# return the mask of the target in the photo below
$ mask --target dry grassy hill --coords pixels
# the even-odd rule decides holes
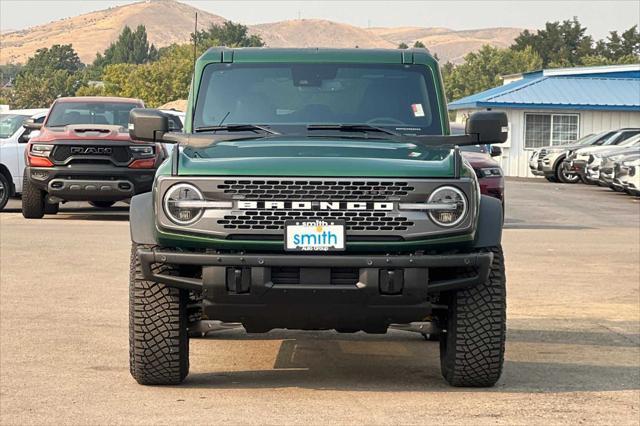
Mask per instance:
[[[251,31],[259,35],[266,42],[267,46],[276,47],[345,47],[352,48],[357,46],[363,48],[395,48],[397,45],[362,28],[326,20],[314,19],[299,19],[256,25],[251,27]]]
[[[372,28],[368,30],[373,34],[384,39],[397,46],[401,42],[411,45],[419,39],[432,53],[436,53],[441,60],[457,63],[462,62],[463,58],[467,53],[478,50],[481,46],[488,44],[497,47],[508,47],[523,29],[519,28],[493,28],[474,30],[455,31],[450,29],[443,28],[400,27],[402,28]]]
[[[125,25],[132,27],[142,24],[146,26],[150,41],[159,47],[175,43],[187,43],[193,29],[195,12],[198,12],[199,28],[224,22],[224,18],[172,0],[148,0],[140,2],[90,13],[45,24],[18,31],[5,32],[0,35],[0,64],[13,63],[24,63],[38,48],[49,47],[54,44],[72,44],[83,62],[88,63],[93,61],[97,52],[102,52],[115,40]],[[400,27],[376,28],[365,28],[321,19],[298,19],[250,26],[250,32],[261,36],[269,47],[336,47],[395,48],[402,42],[412,45],[416,40],[420,40],[443,61],[461,62],[464,55],[486,44],[503,47],[509,45],[522,29],[516,28],[496,28],[476,30],[456,31],[446,28]]]
[[[191,7],[181,3],[169,0],[155,0],[150,2],[146,1],[99,11],[57,21],[19,31],[2,34],[0,41],[0,64],[11,63],[24,63],[38,48],[50,46],[54,44],[72,44],[82,61],[88,64],[94,60],[97,52],[102,52],[115,40],[126,24],[133,28],[141,24],[146,25],[149,41],[160,47],[175,43],[187,43],[194,26],[194,13],[198,11],[199,26],[206,27],[212,24],[225,22],[224,18]]]

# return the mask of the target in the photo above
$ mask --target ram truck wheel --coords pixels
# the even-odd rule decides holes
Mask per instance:
[[[23,182],[22,203],[22,213],[24,218],[31,219],[38,219],[43,217],[45,213],[45,202],[46,193],[31,183],[25,173]]]
[[[175,385],[181,383],[188,374],[189,365],[188,313],[187,308],[189,292],[144,279],[137,251],[139,245],[133,244],[131,253],[129,299],[129,311],[130,315],[129,334],[130,373],[138,383],[146,385]],[[171,275],[172,269],[169,265],[152,265],[153,271]]]
[[[453,386],[466,387],[491,387],[500,379],[504,360],[506,325],[506,286],[503,251],[499,246],[491,249],[494,255],[487,280],[474,287],[449,293],[448,309],[443,323],[446,327],[440,341],[441,371],[446,381]]]

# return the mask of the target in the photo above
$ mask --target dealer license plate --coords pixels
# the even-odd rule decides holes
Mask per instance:
[[[345,222],[341,220],[315,220],[313,221],[289,221],[285,222],[285,249],[288,251],[340,251],[345,250]]]

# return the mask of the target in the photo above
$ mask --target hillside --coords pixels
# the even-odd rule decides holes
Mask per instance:
[[[314,19],[299,19],[256,25],[251,27],[252,32],[260,35],[267,45],[273,47],[348,47],[375,48],[394,48],[398,46],[364,29],[350,25],[326,20]]]
[[[411,45],[419,39],[432,53],[436,53],[441,60],[457,63],[462,62],[463,58],[467,53],[477,50],[483,45],[487,44],[497,47],[508,47],[523,29],[519,28],[494,28],[457,31],[445,28],[399,27],[401,28],[374,28],[368,29],[372,34],[385,40],[396,46],[402,42]]]
[[[72,44],[82,61],[87,64],[94,60],[97,52],[102,52],[116,39],[125,25],[132,27],[142,24],[146,26],[150,42],[160,47],[172,44],[189,42],[190,35],[193,31],[195,11],[198,12],[199,26],[206,27],[211,24],[225,22],[224,18],[191,7],[181,3],[169,0],[155,0],[150,2],[140,2],[81,15],[18,31],[2,34],[0,42],[0,64],[11,63],[24,63],[38,48],[50,46],[54,44]]]
[[[0,64],[13,63],[24,63],[38,48],[49,47],[54,44],[72,44],[83,62],[88,63],[93,61],[97,52],[102,52],[115,40],[125,25],[132,27],[142,24],[146,26],[149,39],[156,47],[188,42],[194,25],[194,14],[198,12],[199,28],[205,28],[212,24],[219,24],[225,21],[223,17],[203,11],[173,0],[150,0],[81,15],[18,31],[3,32],[0,37]],[[318,19],[297,19],[250,26],[250,32],[261,36],[269,47],[336,47],[395,48],[401,42],[411,45],[418,39],[443,61],[461,62],[464,55],[479,48],[484,44],[488,44],[501,47],[508,46],[520,32],[520,28],[497,28],[457,31],[446,28],[402,27],[374,28],[363,28],[347,24]]]

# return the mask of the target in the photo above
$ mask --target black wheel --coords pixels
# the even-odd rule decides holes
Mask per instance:
[[[566,172],[563,166],[563,161],[558,161],[556,166],[555,173],[556,179],[560,182],[570,184],[574,184],[578,182],[581,178],[576,174],[570,174]]]
[[[25,218],[32,219],[42,218],[45,213],[45,199],[46,193],[31,183],[25,173],[23,182],[22,203],[22,213]]]
[[[113,201],[90,201],[89,204],[94,207],[98,208],[102,208],[104,209],[109,208],[115,204],[115,202]]]
[[[556,177],[554,176],[545,176],[546,177],[544,178],[550,182],[556,183],[557,181]]]
[[[58,213],[59,211],[59,203],[53,203],[45,202],[44,211],[45,214],[50,215],[54,215]]]
[[[129,307],[130,319],[129,328],[130,372],[138,383],[146,385],[173,385],[181,383],[189,372],[189,344],[187,327],[188,317],[187,305],[189,296],[187,291],[180,290],[155,282],[144,280],[137,252],[138,245],[133,244],[131,253]],[[153,265],[154,271],[171,274],[172,268],[165,265]]]
[[[202,307],[202,294],[194,292],[189,292],[188,297],[187,312],[189,329],[188,334],[190,338],[204,337],[205,333],[198,332],[194,331],[190,328],[193,324],[198,322],[203,319]]]
[[[469,289],[449,293],[448,308],[444,323],[446,327],[440,341],[441,371],[446,381],[453,386],[476,387],[489,387],[494,385],[500,377],[504,360],[506,321],[506,285],[504,263],[502,250],[500,246],[490,249],[494,256],[487,281]]]
[[[9,182],[7,178],[1,173],[0,174],[0,211],[3,210],[6,205],[8,201],[11,189],[10,190],[11,187]]]

